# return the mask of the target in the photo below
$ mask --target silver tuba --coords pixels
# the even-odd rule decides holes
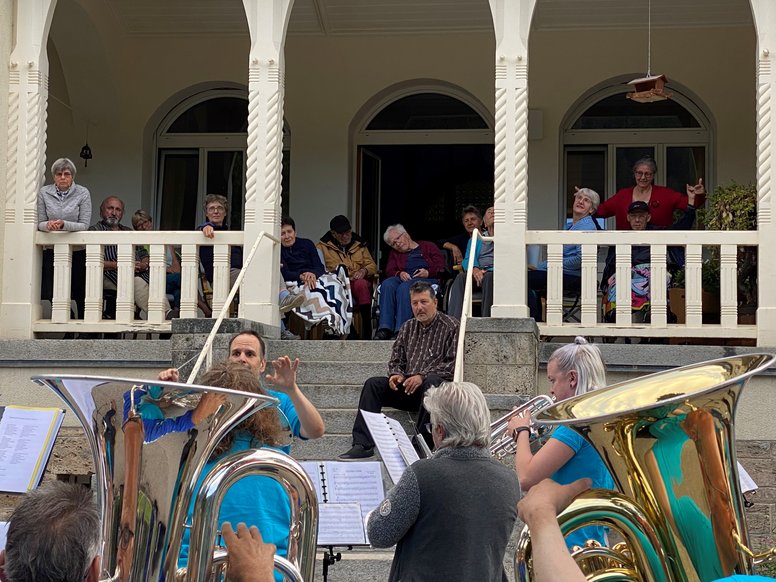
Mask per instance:
[[[508,413],[498,419],[491,424],[491,443],[489,449],[491,454],[498,459],[510,454],[514,454],[516,450],[516,444],[512,435],[506,433],[508,425],[511,419],[525,411],[529,411],[532,417],[555,403],[555,399],[547,395],[538,395],[513,409]],[[544,439],[548,437],[552,429],[545,425],[538,425],[534,423],[530,428],[532,445],[537,439]]]
[[[147,380],[65,375],[61,376],[34,376],[34,381],[51,389],[67,403],[83,427],[93,455],[97,496],[102,518],[101,554],[104,580],[119,581],[211,580],[213,562],[223,564],[225,552],[214,547],[219,503],[229,485],[237,478],[249,475],[265,475],[277,480],[287,492],[291,501],[291,534],[287,561],[276,556],[276,568],[294,582],[313,579],[317,530],[317,501],[312,483],[300,465],[284,454],[262,450],[230,456],[221,460],[203,484],[195,504],[191,539],[188,568],[179,571],[177,565],[187,515],[195,486],[212,452],[222,437],[243,420],[263,408],[277,404],[276,398],[221,388]],[[208,423],[185,432],[170,432],[150,441],[146,440],[142,418],[133,412],[137,390],[147,390],[153,386],[157,403],[167,408],[166,417],[174,417],[177,409],[182,414],[195,407],[203,392],[217,392],[225,395],[226,401],[212,416]]]
[[[776,359],[772,354],[750,354],[704,362],[639,378],[565,400],[539,413],[537,421],[572,427],[594,446],[613,476],[619,491],[590,490],[579,496],[557,519],[564,533],[591,523],[610,526],[627,542],[626,552],[605,548],[583,548],[573,554],[591,580],[624,580],[671,582],[690,581],[707,582],[735,574],[750,574],[754,564],[774,556],[774,549],[759,555],[750,550],[736,461],[734,423],[737,402],[743,386],[754,375],[768,368]],[[524,582],[531,579],[531,533],[525,528],[518,539],[515,560],[515,579]]]

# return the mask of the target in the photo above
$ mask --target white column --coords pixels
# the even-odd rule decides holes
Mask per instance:
[[[48,63],[46,53],[46,42],[51,14],[54,10],[55,0],[15,2],[14,43],[9,63],[7,164],[3,237],[2,300],[0,307],[0,337],[7,339],[23,339],[32,337],[32,321],[40,317],[40,256],[34,246],[34,236],[37,220],[36,195],[43,182],[46,138],[46,113],[48,90]]]
[[[495,223],[494,268],[494,298],[492,317],[528,317],[528,310],[526,300],[526,274],[527,270],[525,234],[527,224],[528,162],[527,158],[528,132],[528,33],[535,0],[490,0],[496,38],[495,87]]]
[[[261,230],[278,236],[280,219],[284,74],[283,48],[286,28],[293,0],[243,0],[251,36],[251,47],[249,59],[249,95],[248,134],[244,257],[248,253]],[[279,250],[266,237],[261,243],[243,281],[240,306],[241,317],[279,327],[278,294],[280,285]]]
[[[773,214],[773,199],[774,177],[773,165],[776,161],[776,142],[773,137],[776,108],[776,78],[773,67],[776,50],[776,8],[770,0],[752,0],[752,6],[757,32],[757,79],[757,141],[758,231],[759,246],[758,277],[758,304],[757,319],[758,335],[757,342],[758,346],[776,346],[776,294],[772,293],[776,285],[776,266],[767,257],[766,249],[776,248],[776,227]]]

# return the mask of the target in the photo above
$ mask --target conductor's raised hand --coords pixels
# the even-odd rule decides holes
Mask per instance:
[[[298,358],[293,361],[286,355],[278,358],[272,361],[272,374],[266,374],[265,378],[273,387],[282,392],[287,393],[295,389],[296,387],[297,370],[300,362]]]

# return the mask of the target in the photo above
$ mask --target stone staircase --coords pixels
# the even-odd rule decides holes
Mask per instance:
[[[359,395],[364,382],[368,377],[387,374],[387,363],[390,357],[392,341],[268,341],[267,350],[268,360],[283,355],[300,359],[298,382],[305,395],[314,403],[321,413],[326,424],[326,436],[313,441],[297,441],[294,446],[294,457],[300,460],[332,460],[351,447],[351,429],[356,413]],[[327,579],[331,582],[387,581],[394,550],[377,550],[361,547],[348,552],[343,548],[335,548],[335,552],[342,552],[342,560],[329,568]],[[494,419],[515,405],[516,396],[504,394],[486,394]],[[388,409],[384,413],[402,422],[408,434],[412,434],[414,422],[406,412]],[[315,581],[322,581],[322,552],[319,551]],[[384,469],[384,484],[386,492],[393,486]],[[507,563],[511,562],[513,553],[511,549],[507,552]]]

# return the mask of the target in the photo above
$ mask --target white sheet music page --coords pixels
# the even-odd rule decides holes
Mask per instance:
[[[36,487],[39,483],[64,415],[62,409],[50,408],[35,408],[8,406],[1,410],[0,425],[0,491],[23,493]]]
[[[5,547],[7,536],[8,522],[0,522],[0,550],[3,550]]]
[[[406,467],[419,458],[404,430],[399,422],[381,413],[372,413],[360,409],[371,435],[380,453],[382,459],[394,484],[398,482]],[[406,455],[408,459],[404,460]]]
[[[328,500],[324,498],[321,487],[321,461],[299,461],[300,464],[312,481],[314,485],[319,505]]]
[[[758,490],[757,484],[755,483],[750,475],[741,464],[740,462],[737,462],[738,473],[740,485],[742,493],[746,493]]]
[[[317,545],[321,546],[332,545],[362,545],[367,544],[360,506],[357,502],[351,503],[325,503],[319,505],[319,525]]]
[[[345,462],[326,462],[325,466],[329,487],[329,502],[344,503],[356,502],[360,504],[363,519],[364,517],[381,503],[384,497],[384,490],[380,463],[374,461],[357,463]]]

